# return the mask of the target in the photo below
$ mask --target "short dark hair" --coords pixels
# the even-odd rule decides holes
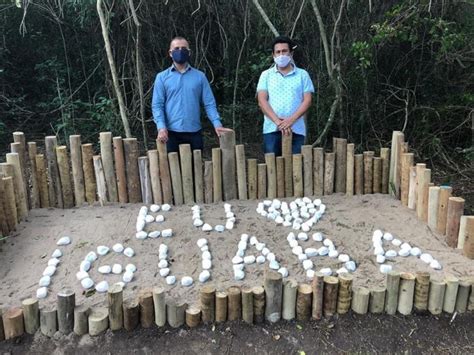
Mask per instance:
[[[274,52],[276,43],[277,44],[284,43],[288,44],[288,45],[290,52],[293,52],[294,48],[294,43],[289,37],[285,36],[279,36],[275,38],[272,43],[272,52]]]
[[[171,43],[176,40],[184,40],[188,42],[189,45],[191,43],[185,38],[181,36],[176,36],[172,38],[170,42],[170,47],[171,45]]]

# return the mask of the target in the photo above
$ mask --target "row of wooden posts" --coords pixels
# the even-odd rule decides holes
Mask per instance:
[[[376,288],[352,287],[353,276],[349,274],[342,274],[337,277],[325,276],[317,272],[311,284],[299,283],[292,279],[282,280],[281,274],[268,269],[265,274],[264,286],[248,287],[232,286],[225,290],[219,290],[212,286],[203,286],[200,290],[199,304],[190,306],[167,296],[163,287],[140,290],[138,297],[124,300],[123,291],[121,285],[114,285],[108,290],[107,307],[99,307],[89,308],[83,305],[76,305],[74,292],[67,290],[58,293],[56,306],[40,307],[37,299],[27,299],[22,302],[22,308],[9,308],[3,315],[3,322],[0,322],[0,339],[11,339],[27,333],[33,334],[38,331],[51,338],[58,331],[66,335],[72,332],[80,336],[87,334],[93,336],[100,335],[108,329],[113,331],[124,329],[131,332],[140,325],[144,328],[169,326],[175,328],[185,325],[192,328],[202,323],[206,324],[241,320],[250,324],[267,321],[272,323],[282,320],[290,321],[295,319],[299,321],[317,320],[337,314],[342,315],[351,311],[356,314],[400,314],[406,316],[413,312],[437,314],[474,311],[474,295],[471,282],[451,277],[441,280],[430,279],[430,274],[426,272],[408,273],[390,272],[386,277],[386,286]]]

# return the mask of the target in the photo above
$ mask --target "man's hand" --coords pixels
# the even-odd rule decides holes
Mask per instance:
[[[168,141],[168,130],[165,128],[161,128],[163,129],[159,129],[157,138],[160,142],[165,143]]]
[[[282,119],[278,124],[278,129],[282,131],[290,129],[291,131],[291,126],[293,125],[295,121],[291,118],[285,118],[287,119]]]
[[[219,138],[223,133],[228,132],[234,131],[232,129],[223,127],[216,127],[215,130],[216,133]]]

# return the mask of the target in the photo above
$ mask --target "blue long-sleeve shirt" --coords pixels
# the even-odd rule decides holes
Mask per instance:
[[[179,132],[196,132],[201,129],[200,114],[200,105],[203,104],[207,115],[214,127],[221,127],[222,125],[216,106],[216,102],[208,81],[204,73],[188,65],[184,73],[180,72],[173,66],[157,74],[154,85],[152,101],[152,109],[154,120],[158,129],[166,128],[169,130]]]

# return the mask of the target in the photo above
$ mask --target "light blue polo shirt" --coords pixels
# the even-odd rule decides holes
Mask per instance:
[[[314,93],[314,87],[308,72],[293,65],[293,70],[285,75],[278,71],[275,65],[261,73],[256,92],[263,91],[268,91],[268,102],[278,117],[289,117],[296,111],[303,102],[304,93]],[[303,116],[299,117],[292,126],[292,131],[297,134],[306,135],[306,130]],[[269,117],[264,116],[263,134],[278,131],[278,128]]]

